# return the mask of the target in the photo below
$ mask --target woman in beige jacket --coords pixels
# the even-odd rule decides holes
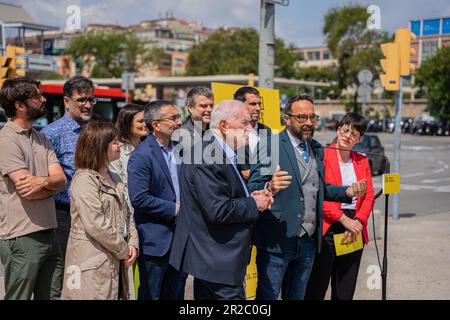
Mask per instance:
[[[132,266],[138,254],[138,241],[133,219],[129,212],[124,193],[124,185],[117,174],[111,173],[108,169],[110,162],[119,158],[121,144],[117,138],[117,130],[112,123],[90,123],[82,131],[78,140],[75,153],[75,164],[78,170],[73,177],[71,187],[71,218],[72,222],[66,256],[62,299],[95,299],[108,300],[125,299],[129,298],[127,273],[126,268]]]

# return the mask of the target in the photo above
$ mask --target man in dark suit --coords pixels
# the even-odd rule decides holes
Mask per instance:
[[[140,283],[138,294],[138,299],[142,300],[175,299],[183,299],[185,282],[187,276],[179,273],[168,264],[169,256],[175,225],[175,220],[180,207],[180,202],[178,176],[178,169],[173,152],[174,144],[171,140],[172,133],[181,126],[180,114],[171,102],[160,100],[150,102],[145,108],[144,117],[146,125],[150,132],[147,138],[141,143],[137,147],[130,157],[128,165],[128,187],[131,203],[134,209],[134,218],[139,237],[140,253],[138,260]]]
[[[181,200],[182,205],[177,223],[169,262],[177,269],[194,276],[194,299],[245,299],[243,284],[251,249],[252,227],[262,211],[266,210],[273,201],[269,191],[261,191],[249,194],[236,166],[236,157],[235,150],[248,142],[248,131],[250,127],[250,118],[248,112],[240,101],[224,100],[213,109],[210,134],[204,136],[201,149],[203,157],[200,163],[182,165],[180,176]]]
[[[284,117],[288,128],[277,135],[270,138],[279,141],[279,154],[272,154],[270,150],[272,142],[268,144],[266,154],[272,156],[272,163],[265,161],[252,167],[248,187],[250,191],[267,189],[274,194],[274,203],[270,212],[261,216],[255,226],[255,244],[257,248],[257,262],[258,279],[256,299],[276,300],[281,292],[283,299],[296,300],[303,299],[313,264],[316,248],[321,248],[322,234],[322,204],[324,200],[350,203],[353,197],[362,196],[365,191],[365,180],[359,181],[348,187],[340,187],[324,183],[323,150],[318,142],[312,138],[314,133],[314,126],[318,118],[314,111],[313,100],[307,95],[299,95],[290,99],[287,104]],[[268,174],[266,162],[273,167],[274,157],[278,157],[279,163],[274,174]]]
[[[259,122],[261,117],[261,99],[259,91],[255,88],[250,86],[243,86],[236,91],[233,98],[236,100],[242,101],[247,109],[250,115],[252,129],[249,133],[249,144],[245,146],[245,162],[239,165],[238,167],[245,179],[248,180],[250,173],[250,160],[257,162],[259,160],[255,157],[257,154],[257,145],[259,141],[271,135],[271,129],[267,126]]]

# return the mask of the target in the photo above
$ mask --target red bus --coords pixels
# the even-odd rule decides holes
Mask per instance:
[[[110,88],[101,86],[103,87],[94,87],[94,95],[98,100],[93,109],[93,119],[103,121],[116,121],[119,110],[126,104],[126,94],[119,88]],[[63,116],[65,112],[63,97],[63,84],[50,84],[42,83],[42,91],[47,100],[46,107],[46,116],[38,120],[36,124],[41,126],[45,126]],[[132,102],[131,97],[129,97],[129,101]]]

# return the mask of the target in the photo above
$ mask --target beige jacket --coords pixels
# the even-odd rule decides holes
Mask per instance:
[[[135,226],[124,197],[124,185],[117,174],[111,173],[112,178],[117,184],[116,188],[112,187],[97,171],[81,169],[77,171],[73,177],[71,187],[71,218],[72,222],[65,261],[65,268],[62,299],[79,299],[88,300],[92,299],[113,300],[120,298],[125,299],[129,298],[127,271],[120,267],[122,261],[128,257],[129,245],[139,249],[137,232]],[[122,289],[119,294],[119,271],[121,271]],[[124,237],[127,232],[127,241]]]

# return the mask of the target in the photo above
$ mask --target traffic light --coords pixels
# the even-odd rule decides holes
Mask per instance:
[[[9,78],[13,78],[17,76],[21,77],[25,76],[25,63],[26,65],[25,59],[21,58],[17,58],[17,55],[21,55],[25,53],[25,49],[21,47],[17,47],[12,45],[8,45],[6,49],[6,56],[9,60],[10,59],[8,67],[8,72],[7,77]]]
[[[380,62],[385,73],[380,75],[380,80],[385,90],[392,91],[398,91],[400,88],[400,65],[399,48],[399,44],[394,42],[395,43],[389,43],[381,44],[381,49],[386,59],[382,59]]]
[[[152,89],[153,90],[152,84],[147,84],[146,87],[146,93],[149,97],[152,93]]]
[[[411,48],[411,40],[416,38],[414,34],[408,29],[402,28],[397,29],[395,37],[395,42],[399,44],[400,64],[400,76],[409,76],[411,72],[415,70],[415,64],[410,63],[411,57],[415,55],[415,50]]]
[[[254,84],[254,73],[248,73],[248,86],[252,86],[253,88]]]
[[[0,56],[0,87],[2,86],[4,81],[7,77],[8,71],[8,58],[5,56]]]

